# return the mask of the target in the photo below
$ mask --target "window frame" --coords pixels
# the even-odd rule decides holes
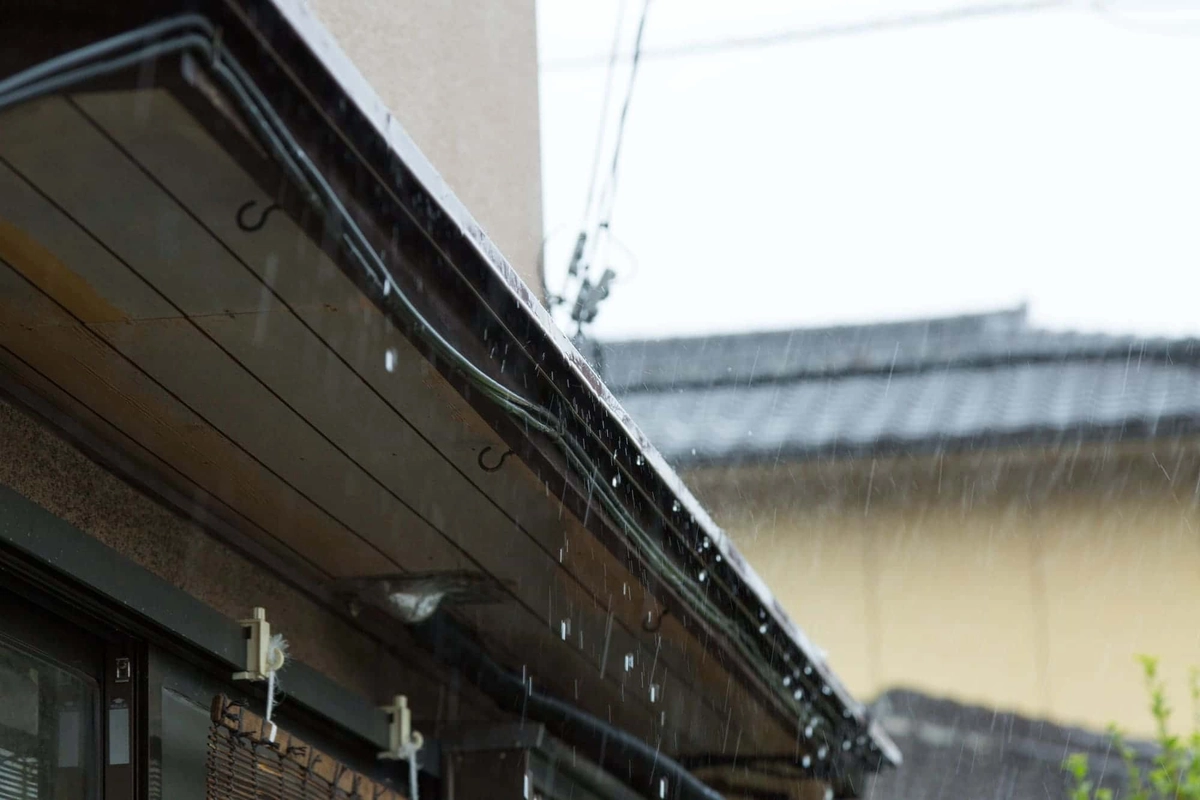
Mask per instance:
[[[92,774],[85,773],[85,797],[89,800],[108,800],[105,776],[106,755],[104,663],[105,643],[82,627],[71,623],[18,593],[10,585],[0,589],[0,646],[25,654],[64,672],[86,684],[91,690],[92,699],[90,764],[94,765]]]

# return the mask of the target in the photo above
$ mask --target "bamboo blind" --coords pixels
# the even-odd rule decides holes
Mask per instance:
[[[269,740],[269,726],[265,720],[219,694],[213,701],[207,760],[207,800],[404,800],[404,795],[390,787],[373,781],[278,728],[274,743]]]

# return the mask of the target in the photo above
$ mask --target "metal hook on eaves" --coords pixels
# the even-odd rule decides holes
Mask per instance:
[[[256,222],[248,222],[245,215],[257,204],[257,200],[250,200],[243,204],[237,211],[236,220],[240,229],[247,232],[252,232],[260,230],[265,225],[270,214],[280,208],[279,204],[272,203],[263,210]]]
[[[478,466],[483,470],[490,473],[500,470],[506,459],[515,453],[510,449],[506,450],[503,454],[501,454],[495,464],[489,466],[485,461],[485,457],[493,448],[489,445],[481,449],[478,455],[477,460]]]

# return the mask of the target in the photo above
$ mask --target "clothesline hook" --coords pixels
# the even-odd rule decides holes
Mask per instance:
[[[260,230],[265,225],[270,214],[280,208],[279,204],[272,203],[264,209],[256,222],[251,223],[246,220],[246,214],[257,204],[257,200],[250,200],[243,204],[238,210],[236,220],[239,227],[242,231],[252,232]]]
[[[479,453],[477,460],[478,466],[483,470],[490,473],[498,471],[502,466],[505,460],[515,453],[510,449],[506,450],[503,454],[501,454],[495,464],[489,466],[485,461],[485,455],[494,449],[489,445],[483,448]]]

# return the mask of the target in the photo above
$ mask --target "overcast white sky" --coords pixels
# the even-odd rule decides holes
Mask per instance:
[[[1145,10],[1146,3],[1109,0],[1109,14],[1077,1],[1052,9],[720,53],[642,61],[626,129],[613,231],[637,262],[615,249],[610,259],[621,274],[592,331],[602,337],[648,336],[876,321],[1011,307],[1027,300],[1034,322],[1048,327],[1174,335],[1200,334],[1200,27],[1195,14]],[[539,0],[544,202],[549,280],[557,288],[580,223],[598,127],[608,51],[621,0]],[[687,43],[852,22],[980,3],[976,0],[738,0],[652,0],[644,40],[646,51]],[[630,50],[642,0],[625,0],[625,48]],[[618,72],[610,116],[615,121],[628,67]],[[571,59],[596,55],[600,62],[582,67]]]

